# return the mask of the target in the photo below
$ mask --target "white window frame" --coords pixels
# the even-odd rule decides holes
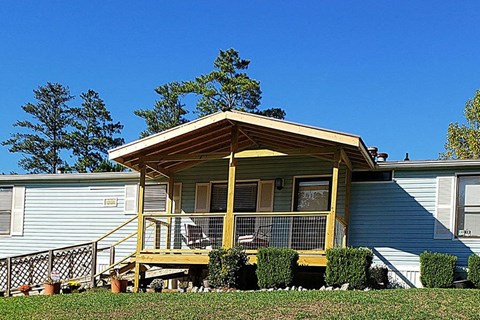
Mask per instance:
[[[452,239],[456,240],[467,241],[480,241],[480,236],[470,237],[458,236],[458,221],[459,199],[459,179],[464,176],[477,176],[480,178],[480,171],[475,171],[473,172],[456,172],[454,176],[455,177],[454,182],[454,190],[455,194],[453,204],[453,213],[451,230],[453,235]]]

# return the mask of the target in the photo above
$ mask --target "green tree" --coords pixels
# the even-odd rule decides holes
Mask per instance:
[[[261,96],[260,82],[249,77],[246,72],[251,61],[240,58],[238,51],[232,48],[225,51],[220,50],[219,55],[214,61],[214,70],[191,81],[168,83],[157,88],[156,91],[162,98],[156,102],[153,110],[135,110],[135,114],[145,119],[148,128],[141,133],[141,137],[160,132],[186,122],[185,117],[187,110],[181,100],[185,95],[192,94],[197,97],[195,113],[200,117],[223,110],[238,110],[280,119],[284,119],[286,114],[282,108],[259,109]]]
[[[24,157],[19,161],[19,165],[25,170],[30,173],[55,173],[58,166],[64,162],[61,157],[60,152],[69,147],[69,142],[67,138],[67,129],[71,122],[71,110],[66,103],[74,98],[70,93],[69,89],[61,84],[48,82],[45,86],[41,86],[37,89],[33,90],[36,103],[28,103],[21,108],[26,112],[31,115],[33,121],[26,120],[22,121],[17,121],[13,126],[27,129],[28,133],[16,133],[12,134],[10,139],[2,142],[2,145],[10,145],[9,151],[22,153]]]
[[[147,109],[135,110],[134,114],[144,119],[147,125],[147,129],[140,134],[141,138],[163,131],[187,122],[184,116],[188,113],[184,106],[180,103],[179,99],[184,92],[183,85],[177,82],[173,82],[158,87],[154,90],[160,95],[161,98],[155,102],[153,110]]]
[[[466,120],[466,124],[460,124],[456,122],[449,124],[447,132],[447,140],[445,144],[445,152],[440,154],[440,159],[476,159],[480,158],[480,90],[476,90],[474,97],[466,102],[464,113]]]
[[[116,147],[124,143],[123,138],[113,136],[120,133],[124,126],[118,122],[113,122],[111,115],[98,93],[93,90],[90,90],[80,95],[83,101],[80,107],[70,108],[74,119],[72,124],[74,129],[69,135],[70,142],[73,155],[77,157],[76,163],[72,167],[79,172],[92,172],[96,171],[104,161],[109,149]]]
[[[214,61],[214,70],[207,74],[199,76],[194,81],[189,83],[191,91],[199,95],[196,112],[201,116],[207,115],[222,110],[231,110],[233,109],[248,112],[256,112],[260,103],[261,97],[260,82],[251,78],[243,71],[248,69],[250,62],[249,60],[241,59],[237,51],[231,48],[225,51],[221,50],[218,57]]]

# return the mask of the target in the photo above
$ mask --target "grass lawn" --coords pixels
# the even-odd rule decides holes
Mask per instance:
[[[329,291],[287,292],[283,291],[269,292],[193,293],[180,294],[176,293],[112,294],[108,292],[95,292],[67,295],[0,298],[0,319],[125,319],[266,319],[270,320],[279,319],[480,319],[480,290],[408,289],[410,290],[356,291]]]

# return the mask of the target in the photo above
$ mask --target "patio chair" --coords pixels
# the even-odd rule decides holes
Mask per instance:
[[[268,247],[270,243],[271,238],[272,226],[274,225],[267,225],[263,226],[259,226],[257,230],[253,234],[249,235],[239,236],[237,243],[242,246],[246,249],[255,249],[263,247]]]
[[[204,234],[201,226],[193,225],[189,224],[185,224],[186,236],[186,241],[188,246],[192,248],[203,249],[207,248],[207,247],[211,246],[211,242],[209,237],[208,237]]]

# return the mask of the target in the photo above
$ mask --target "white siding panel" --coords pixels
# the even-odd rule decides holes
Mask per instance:
[[[23,237],[0,237],[0,257],[45,250],[92,241],[113,229],[128,219],[124,214],[125,183],[117,182],[94,182],[58,185],[26,185],[25,190],[25,197]],[[133,222],[126,227],[106,240],[99,243],[99,247],[107,247],[114,242],[135,231],[137,223]],[[128,254],[135,249],[135,243],[134,239],[117,248],[117,257]],[[117,206],[109,207],[104,205],[104,198],[117,198]]]

